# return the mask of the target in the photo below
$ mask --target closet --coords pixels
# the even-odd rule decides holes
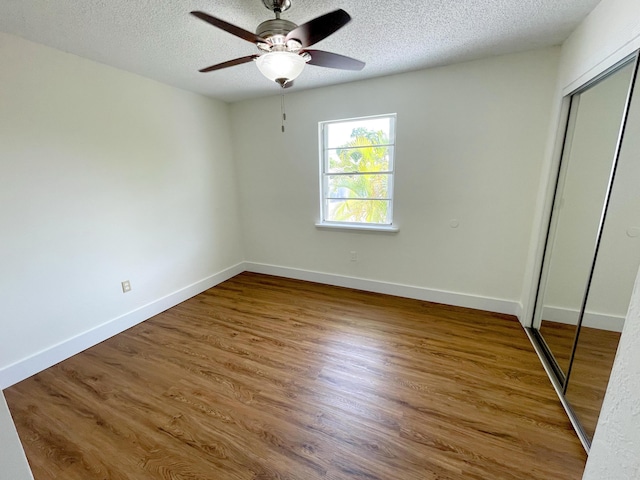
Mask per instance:
[[[637,271],[640,264],[640,97],[640,91],[634,92],[638,68],[638,55],[634,54],[564,98],[565,121],[562,125],[565,134],[555,176],[556,184],[552,200],[530,336],[585,448],[589,450],[607,385]]]

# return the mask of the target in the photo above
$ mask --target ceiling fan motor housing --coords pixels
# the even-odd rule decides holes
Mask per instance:
[[[263,38],[268,39],[275,36],[281,36],[285,37],[290,31],[294,30],[298,26],[294,23],[284,19],[270,19],[263,22],[257,27],[256,34],[257,35]]]

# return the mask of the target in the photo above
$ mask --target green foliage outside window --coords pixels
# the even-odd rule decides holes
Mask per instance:
[[[376,131],[363,128],[356,128],[352,130],[350,141],[330,152],[328,160],[328,179],[329,215],[331,221],[376,223],[381,224],[388,223],[389,197],[389,184],[392,174],[389,151],[389,139],[383,130]],[[331,175],[340,174],[354,173],[351,175]]]

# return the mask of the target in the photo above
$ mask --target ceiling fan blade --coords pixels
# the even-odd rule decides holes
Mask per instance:
[[[208,72],[246,63],[253,61],[256,57],[257,59],[259,55],[251,55],[220,63],[200,70],[198,71],[204,73]]]
[[[265,39],[249,31],[243,29],[227,22],[200,11],[192,11],[191,14],[212,25],[236,36],[252,43],[268,43]]]
[[[317,50],[305,50],[305,52],[310,54],[311,58],[307,63],[311,65],[337,69],[358,71],[364,69],[365,63],[350,57],[345,56],[329,52]]]
[[[332,12],[325,14],[297,27],[286,36],[286,41],[294,39],[300,42],[303,48],[310,46],[324,39],[348,23],[351,19],[348,13],[341,8]]]

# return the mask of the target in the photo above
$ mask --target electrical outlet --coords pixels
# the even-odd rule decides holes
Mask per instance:
[[[121,282],[121,284],[123,293],[127,293],[127,292],[131,291],[131,285],[129,280],[128,280]]]
[[[352,262],[356,262],[358,259],[358,255],[356,251],[351,251],[350,254],[350,261]]]

